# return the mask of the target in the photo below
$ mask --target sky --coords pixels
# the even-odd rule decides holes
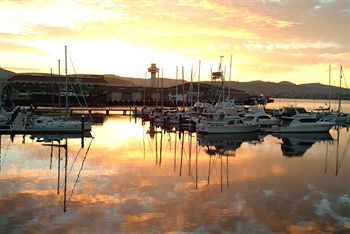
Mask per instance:
[[[58,73],[58,60],[61,60],[61,74],[64,73],[64,46],[68,47],[68,73],[112,74],[129,77],[144,78],[151,63],[156,63],[161,70],[160,76],[175,78],[178,65],[178,77],[181,78],[181,67],[184,67],[184,78],[189,81],[192,75],[194,80],[210,80],[210,71],[218,70],[221,55],[225,79],[242,82],[256,80],[276,82],[289,81],[297,84],[306,83],[329,83],[329,65],[332,66],[332,85],[338,85],[340,65],[343,66],[345,78],[350,75],[350,0],[259,0],[233,0],[213,1],[177,0],[99,1],[95,0],[73,1],[25,0],[0,0],[0,67],[17,72],[48,72]]]

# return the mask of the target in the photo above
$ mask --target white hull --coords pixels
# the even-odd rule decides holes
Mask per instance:
[[[62,120],[44,119],[41,121],[37,121],[28,126],[27,130],[34,132],[74,132],[91,131],[91,129],[92,123],[87,121],[88,122],[84,122],[84,126],[82,129],[82,122],[77,120]]]
[[[261,126],[268,126],[279,125],[281,121],[278,119],[268,119],[264,120],[259,120],[257,123]]]
[[[258,124],[246,124],[246,123],[230,125],[231,124],[223,123],[214,122],[210,123],[199,123],[197,129],[198,132],[203,133],[241,133],[254,132],[258,131]]]

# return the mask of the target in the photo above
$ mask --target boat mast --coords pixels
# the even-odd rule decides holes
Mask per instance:
[[[331,92],[331,65],[329,65],[329,98],[328,102],[329,112],[331,110],[330,106]]]
[[[144,98],[143,105],[145,108],[146,102],[145,104],[146,100],[146,86],[147,74],[147,70],[145,73],[144,88]]]
[[[58,80],[59,78],[58,87],[58,95],[59,107],[60,110],[61,106],[61,97],[60,93],[61,89],[61,79],[60,74],[61,76],[60,72],[61,74],[60,67],[61,67],[60,64],[60,60],[58,60],[58,73],[59,77]]]
[[[199,60],[199,69],[198,78],[197,93],[197,102],[199,102],[200,88],[200,72],[201,64],[201,60]]]
[[[189,93],[190,91],[189,96],[190,100],[189,101],[191,107],[193,103],[193,64],[191,67],[191,80],[189,88]]]
[[[159,70],[157,73],[158,77],[155,79],[157,79],[156,94],[156,108],[158,108],[159,93]]]
[[[67,47],[65,44],[65,98],[66,96],[65,100],[66,98],[65,102],[66,100],[65,107],[66,115],[68,115],[68,79],[67,64]]]
[[[339,98],[338,102],[339,100],[338,105],[338,114],[340,113],[341,109],[341,88],[342,74],[342,66],[340,66],[340,83],[339,88],[339,92],[338,96]]]
[[[185,101],[185,97],[184,99],[185,95],[184,97],[185,93],[184,80],[184,68],[182,65],[182,100],[183,98],[182,102],[183,100],[182,105],[182,109],[184,109]]]
[[[230,62],[229,77],[229,85],[228,89],[229,87],[228,92],[228,98],[230,101],[231,97],[230,95],[231,89],[231,76],[232,62],[232,54],[230,57]]]
[[[220,76],[219,78],[221,78],[222,84],[222,102],[224,102],[224,74],[222,68],[222,63],[224,56],[220,56],[219,72]],[[218,100],[220,100],[219,98]]]
[[[164,81],[163,68],[161,68],[162,73],[161,84],[161,108],[163,111],[164,101],[164,96],[163,98],[164,92],[163,93],[164,88],[164,84],[163,83]]]
[[[178,105],[178,66],[176,66],[176,94],[175,98],[176,108]]]
[[[2,81],[0,81],[0,113],[2,110]]]

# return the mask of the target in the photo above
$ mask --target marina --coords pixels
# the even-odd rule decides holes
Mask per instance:
[[[308,230],[338,232],[349,230],[350,220],[349,173],[350,169],[349,148],[350,137],[349,125],[335,125],[326,133],[265,133],[257,131],[251,133],[201,134],[181,128],[158,127],[137,117],[118,114],[106,116],[102,123],[92,125],[90,134],[76,134],[30,133],[11,135],[1,134],[0,171],[0,207],[2,211],[0,232],[5,233],[18,230],[29,232],[36,230],[48,232],[90,232],[96,227],[107,232],[209,232],[273,232],[304,232]],[[297,105],[309,109],[318,101],[294,100]],[[285,105],[293,100],[277,100],[272,106]],[[282,208],[289,219],[281,219],[280,214]],[[343,103],[346,111],[350,106],[347,101]]]
[[[226,233],[259,234],[350,233],[350,89],[349,85],[350,51],[350,0],[333,0],[301,1],[279,0],[217,1],[213,0],[115,1],[2,0],[0,12],[0,234],[124,233],[129,234],[173,233],[216,234]]]

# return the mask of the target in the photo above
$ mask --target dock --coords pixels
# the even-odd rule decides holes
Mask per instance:
[[[105,107],[70,107],[69,106],[68,111],[71,115],[74,114],[91,114],[118,115],[131,116],[140,115],[142,111],[143,106],[116,106],[110,107],[112,106],[107,106]],[[36,114],[37,113],[43,113],[41,114],[50,113],[64,113],[66,109],[56,109],[45,107],[39,107],[35,109]]]
[[[25,134],[42,133],[53,134],[51,133],[64,134],[85,134],[84,132],[88,130],[78,129],[34,129],[28,128],[27,124],[28,120],[28,112],[24,111],[17,111],[8,123],[0,126],[0,134],[8,134],[12,135],[19,134]]]

